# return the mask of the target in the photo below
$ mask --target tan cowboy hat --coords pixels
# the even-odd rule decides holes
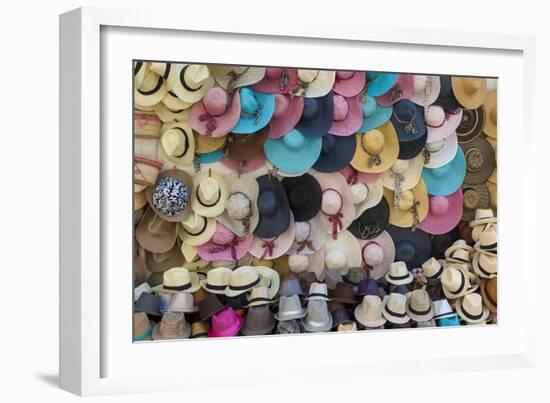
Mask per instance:
[[[497,90],[492,90],[494,91],[487,92],[483,104],[486,114],[487,118],[486,118],[483,130],[486,135],[492,138],[497,138]]]
[[[183,221],[179,227],[178,234],[182,242],[192,246],[199,246],[209,241],[214,235],[216,228],[216,221],[214,218],[204,217],[196,213],[192,213],[185,221]]]
[[[191,201],[191,209],[195,212],[206,217],[217,217],[224,211],[229,193],[227,184],[222,176],[209,170],[207,172],[203,172],[194,176],[193,181],[194,186],[193,191],[193,195]]]
[[[381,307],[382,309],[382,299],[378,296],[371,295],[367,295],[363,297],[361,304],[360,304],[355,308],[354,315],[356,320],[361,324],[366,327],[373,328],[379,327],[384,325],[387,321],[382,314]]]
[[[361,248],[357,239],[348,230],[337,233],[337,238],[327,237],[324,248],[325,256],[325,265],[328,270],[338,270],[343,275],[347,274],[350,268],[355,267],[360,267],[362,264]]]
[[[167,86],[178,98],[185,102],[194,103],[200,101],[205,94],[214,84],[214,78],[208,67],[209,66],[198,64],[172,64],[170,68],[174,70],[174,74],[170,74],[167,80]]]
[[[390,207],[389,212],[389,223],[396,226],[407,228],[409,228],[419,224],[427,216],[429,209],[429,199],[424,181],[420,179],[417,185],[411,189],[403,191],[398,199],[398,208]],[[391,207],[394,203],[394,191],[384,188],[384,196]]]
[[[358,183],[350,186],[353,200],[356,210],[355,219],[362,215],[364,211],[378,204],[383,196],[383,186],[381,178],[380,178],[370,183]]]
[[[472,293],[466,295],[455,303],[455,307],[456,311],[460,317],[465,321],[470,324],[479,324],[484,323],[487,319],[489,315],[489,311],[487,307],[483,305],[483,301],[481,295],[477,293]]]
[[[259,222],[259,212],[257,206],[257,201],[259,193],[259,186],[254,176],[247,174],[233,173],[224,177],[228,190],[227,202],[223,213],[216,219],[221,223],[227,227],[238,236],[246,236],[252,234]]]
[[[254,67],[217,65],[215,66],[211,66],[211,71],[213,72],[216,82],[225,89],[233,90],[237,88],[254,84],[260,81],[264,78],[266,69],[262,67]]]
[[[482,105],[486,95],[487,83],[485,78],[469,77],[453,77],[451,79],[452,90],[457,100],[464,108],[471,109],[476,109]]]
[[[407,301],[407,313],[412,320],[419,322],[428,321],[432,319],[435,313],[434,305],[429,296],[427,291],[420,289],[416,289],[411,292],[410,296]]]
[[[302,96],[306,98],[313,98],[322,97],[328,94],[331,90],[334,84],[336,76],[335,71],[329,70],[298,69],[298,86],[293,94],[298,96]]]
[[[191,165],[193,162],[195,154],[195,140],[192,129],[185,122],[167,123],[161,128],[160,149],[169,161],[177,165]]]
[[[160,102],[166,95],[168,91],[164,81],[163,77],[150,70],[145,76],[141,85],[141,86],[135,88],[134,95],[134,101],[136,105],[147,107],[153,107]]]
[[[358,171],[369,173],[381,173],[389,169],[397,159],[399,152],[399,144],[397,134],[391,122],[389,121],[381,126],[365,133],[356,133],[356,150],[353,158],[350,164]]]
[[[386,170],[382,175],[383,186],[391,190],[395,190],[396,184],[400,184],[402,190],[407,190],[416,186],[420,180],[424,161],[424,155],[421,153],[413,159],[405,160],[397,159],[393,164],[390,169]]]
[[[148,208],[139,222],[135,233],[136,239],[140,246],[146,250],[155,253],[165,253],[172,249],[176,242],[177,236],[177,224],[173,222],[169,222],[156,215],[152,208]]]

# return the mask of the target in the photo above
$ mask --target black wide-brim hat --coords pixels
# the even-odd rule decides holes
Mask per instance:
[[[460,108],[461,106],[457,100],[453,92],[451,82],[451,76],[447,75],[440,75],[440,92],[438,97],[432,105],[441,106],[446,112],[453,112]]]
[[[407,142],[399,142],[399,150],[398,159],[407,160],[414,158],[422,152],[426,144],[427,139],[428,135],[427,130],[424,135],[417,139],[413,141]]]
[[[437,259],[444,259],[445,257],[444,253],[456,240],[460,239],[460,232],[457,226],[450,231],[444,234],[436,235],[431,235],[431,243],[432,245],[431,256]]]
[[[273,175],[266,174],[257,178],[259,189],[259,194],[257,204],[259,212],[259,222],[253,234],[261,238],[272,238],[277,236],[286,231],[290,224],[290,208],[288,199],[284,188],[280,181]]]
[[[321,153],[317,161],[312,167],[319,172],[330,173],[342,170],[350,163],[354,156],[356,149],[356,140],[357,136],[353,135],[349,136],[336,136],[331,134],[327,134],[323,136]]]
[[[483,106],[478,107],[480,108],[474,109],[463,109],[462,119],[459,125],[456,130],[457,138],[459,143],[466,143],[478,138],[482,131],[485,124],[486,119],[486,115]]]
[[[389,219],[389,206],[384,196],[379,203],[373,207],[364,211],[350,226],[348,229],[355,237],[359,239],[368,240],[376,237],[384,231],[388,225]]]
[[[315,217],[321,209],[322,197],[322,190],[320,185],[313,175],[306,173],[296,177],[286,177],[281,182],[286,192],[290,208],[293,213],[295,221],[300,222],[307,221]]]
[[[387,230],[391,237],[395,245],[395,261],[404,261],[407,265],[408,269],[418,268],[431,257],[431,242],[430,235],[419,229],[413,230],[410,228],[404,228],[388,225]]]
[[[307,137],[320,137],[326,135],[333,122],[333,94],[331,90],[328,94],[322,97],[304,99],[304,106],[301,118],[294,128]]]

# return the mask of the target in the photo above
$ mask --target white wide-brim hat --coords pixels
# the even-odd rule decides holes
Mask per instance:
[[[351,186],[352,195],[356,210],[355,219],[362,215],[364,211],[377,205],[381,200],[383,196],[383,183],[381,178],[378,179],[370,183],[358,183]]]
[[[302,96],[306,98],[313,98],[322,97],[328,94],[333,87],[336,76],[336,72],[331,70],[314,70],[298,69],[298,75],[299,83],[295,95]]]
[[[428,162],[425,162],[424,166],[428,168],[438,168],[448,163],[453,160],[456,154],[458,147],[458,138],[455,132],[449,136],[441,140],[431,143],[426,143],[426,149],[429,154],[429,158]]]
[[[343,275],[347,274],[350,268],[361,267],[362,265],[361,247],[357,239],[348,230],[337,233],[337,238],[327,237],[324,248],[325,256],[325,265],[328,270],[338,270]]]
[[[398,159],[392,166],[392,167],[383,173],[382,176],[383,186],[394,191],[397,183],[398,182],[397,175],[402,175],[403,179],[401,182],[401,190],[407,190],[416,186],[420,180],[423,166],[424,166],[424,157],[423,153],[421,153],[413,159],[407,160],[402,160]]]

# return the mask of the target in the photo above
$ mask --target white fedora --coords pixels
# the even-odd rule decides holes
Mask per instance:
[[[397,261],[399,262],[394,262],[390,264],[389,271],[386,273],[385,278],[388,283],[395,285],[402,285],[409,284],[413,281],[413,277],[412,273],[408,269],[406,263],[402,261]]]
[[[408,323],[410,319],[407,313],[406,308],[406,303],[407,299],[405,295],[397,293],[392,293],[388,296],[385,296],[382,305],[382,315],[390,322],[396,324],[403,324]]]
[[[486,321],[489,315],[489,311],[487,307],[483,305],[483,301],[481,295],[477,293],[474,293],[466,295],[455,303],[455,308],[458,314],[462,319],[468,323],[473,324],[478,324],[482,323]]]
[[[231,278],[232,270],[224,267],[219,267],[211,269],[207,272],[206,279],[200,280],[200,286],[205,290],[213,294],[225,294],[225,290],[227,287]]]

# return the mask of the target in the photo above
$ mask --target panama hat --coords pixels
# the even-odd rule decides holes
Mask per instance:
[[[175,242],[173,246],[169,251],[162,253],[156,253],[144,250],[144,257],[145,265],[148,271],[154,273],[161,273],[173,267],[178,267],[182,265],[184,261],[184,258],[181,252],[179,245]]]
[[[408,323],[410,319],[407,313],[406,307],[406,303],[407,299],[405,295],[397,293],[392,293],[388,296],[384,297],[381,308],[382,315],[390,322],[396,324],[403,324]]]
[[[396,132],[393,126],[389,121],[382,125],[365,133],[360,132],[356,134],[356,150],[353,158],[350,163],[355,169],[361,172],[374,173],[381,173],[387,170],[397,159],[399,152],[399,144]]]
[[[221,137],[229,133],[237,123],[239,119],[241,111],[241,104],[239,90],[233,94],[229,95],[225,89],[215,86],[207,90],[202,100],[193,105],[188,121],[188,123],[194,130],[203,135],[215,137]]]
[[[260,284],[262,280],[258,272],[254,267],[250,266],[242,266],[232,271],[229,283],[225,290],[225,295],[229,297],[234,297],[242,294],[246,292],[251,290]]]
[[[175,312],[192,313],[196,312],[197,308],[194,303],[193,294],[186,292],[177,292],[171,296],[170,302],[167,311]]]
[[[182,242],[194,246],[201,245],[209,241],[212,237],[216,229],[216,220],[213,218],[208,218],[195,213],[190,215],[190,216],[180,224],[178,234]]]
[[[397,285],[403,285],[412,283],[413,279],[414,278],[412,274],[408,269],[406,263],[402,261],[397,261],[390,264],[388,271],[384,277],[386,281],[390,284]]]
[[[253,234],[263,238],[273,238],[285,232],[290,224],[291,214],[288,199],[284,188],[280,181],[272,175],[264,175],[256,178],[259,186],[259,193],[257,206],[259,211],[259,222]]]
[[[248,310],[244,323],[240,330],[241,334],[246,336],[261,335],[265,335],[271,333],[275,327],[276,323],[275,319],[268,306],[263,305],[259,306],[251,306]]]
[[[426,143],[425,148],[426,152],[425,157],[425,162],[424,166],[427,168],[438,168],[450,162],[456,155],[458,147],[458,142],[456,134],[453,133],[443,139],[430,143]]]
[[[384,325],[387,321],[383,315],[382,317],[382,301],[379,296],[371,295],[365,295],[362,300],[361,304],[356,307],[354,311],[354,316],[357,321],[362,325],[366,327],[373,328],[379,327]]]
[[[422,170],[424,161],[424,156],[420,154],[414,158],[406,160],[398,159],[392,164],[391,168],[384,172],[382,175],[383,186],[386,188],[395,191],[399,187],[402,191],[410,189],[416,186],[421,179]],[[399,192],[397,192],[397,196],[399,196]]]
[[[378,204],[366,210],[357,218],[353,221],[349,227],[349,231],[358,239],[367,240],[372,239],[380,235],[387,227],[389,220],[389,206],[385,198],[382,198]]]
[[[333,121],[328,131],[328,133],[338,136],[350,136],[356,133],[362,125],[363,118],[362,109],[362,104],[358,96],[348,97],[338,94],[333,94]]]
[[[150,70],[163,77],[166,82],[170,82],[175,76],[177,69],[172,67],[177,67],[178,64],[162,62],[149,62],[148,65]]]
[[[466,160],[463,152],[461,148],[458,148],[455,157],[449,163],[437,168],[424,168],[422,171],[422,178],[426,184],[428,194],[436,196],[444,196],[449,195],[457,191],[461,186],[466,175]]]
[[[289,94],[294,91],[298,84],[298,78],[297,69],[276,67],[265,68],[265,76],[258,82],[251,86],[256,90],[268,93],[277,94]]]
[[[330,93],[335,81],[335,71],[327,70],[298,69],[298,85],[292,94],[296,96],[301,96],[307,98],[317,98],[322,97]]]
[[[374,97],[379,96],[387,92],[395,83],[399,75],[395,73],[366,72],[367,88],[367,92],[368,96]]]
[[[295,129],[299,131],[304,135],[308,137],[321,137],[326,134],[332,125],[333,121],[334,105],[332,92],[320,98],[305,98],[301,117],[295,126]]]
[[[428,135],[427,142],[431,143],[439,141],[449,136],[455,132],[461,123],[463,114],[463,110],[459,108],[455,111],[450,112],[446,111],[440,106],[434,105],[429,105],[424,110],[424,117]]]
[[[155,291],[161,291],[164,293],[171,293],[184,291],[189,293],[193,293],[199,289],[199,277],[196,272],[192,272],[182,267],[176,267],[168,270],[163,273],[163,284],[152,289]]]
[[[247,307],[251,307],[273,304],[275,302],[269,295],[269,291],[267,287],[261,285],[252,289],[249,298]]]
[[[322,197],[321,210],[325,227],[325,231],[332,234],[332,238],[336,240],[336,234],[341,231],[345,230],[352,222],[355,215],[355,209],[350,189],[342,175],[338,172],[332,173],[323,173],[317,172],[313,175],[320,185],[322,190]]]
[[[180,247],[180,251],[184,257],[184,261],[182,267],[186,268],[191,271],[197,271],[205,268],[209,265],[208,261],[202,259],[198,254],[197,248],[188,244],[182,243]]]
[[[358,132],[364,133],[376,128],[382,125],[391,119],[393,107],[384,107],[379,105],[374,97],[367,96],[362,103],[363,122]]]
[[[428,294],[425,290],[417,289],[413,290],[410,296],[407,301],[407,313],[412,320],[419,322],[428,321],[432,319],[435,313],[435,309],[433,303],[430,299]]]
[[[469,253],[473,251],[472,247],[468,245],[464,239],[457,239],[450,247],[446,249],[445,254],[445,258],[449,258],[455,251],[460,250],[465,250]],[[458,261],[461,262],[469,263],[469,261]]]
[[[383,106],[390,106],[403,99],[408,99],[413,93],[413,75],[409,74],[400,74],[399,76],[391,88],[383,94],[377,97],[376,96],[377,103]]]
[[[233,270],[223,267],[218,267],[212,269],[208,271],[206,275],[206,279],[200,280],[200,286],[205,290],[213,294],[225,294],[225,290],[229,283],[230,277]]]
[[[236,336],[239,332],[244,320],[241,316],[238,315],[232,307],[226,307],[221,311],[213,315],[211,321],[211,325],[208,331],[208,337],[229,337]]]
[[[432,104],[438,97],[440,92],[441,84],[439,76],[431,75],[413,75],[413,84],[412,82],[413,90],[411,96],[408,98],[413,102],[424,107]]]
[[[254,268],[260,276],[261,280],[261,285],[262,285],[268,288],[268,293],[270,298],[274,298],[279,291],[281,283],[279,273],[275,270],[269,267],[265,266],[254,266]]]
[[[322,137],[322,143],[321,152],[317,160],[313,166],[314,169],[320,172],[325,172],[327,173],[339,171],[347,166],[353,158],[356,151],[356,136],[355,134],[348,136],[338,136],[330,134],[327,134]]]
[[[470,184],[477,184],[485,182],[491,175],[496,166],[495,155],[494,151],[488,141],[482,138],[478,138],[461,146],[464,152],[466,160],[466,166],[467,170],[464,182]]]
[[[225,152],[224,156],[228,160],[232,160],[238,163],[235,165],[241,170],[241,164],[247,163],[246,164],[251,165],[251,160],[263,153],[263,149],[268,137],[268,128],[265,128],[255,133],[246,135],[236,135],[231,133],[226,136],[226,142],[223,148]],[[232,169],[235,167],[231,166],[229,167]]]
[[[136,109],[133,114],[134,118],[133,133],[134,137],[140,138],[155,139],[160,136],[160,130],[162,123],[158,115],[154,112],[141,111]]]
[[[214,234],[210,241],[197,247],[197,254],[203,259],[208,261],[221,260],[234,261],[243,258],[250,249],[253,239],[251,235],[250,235],[245,238],[239,238],[226,227],[222,224],[218,223]]]
[[[137,341],[150,340],[153,330],[153,326],[146,313],[142,312],[134,312],[133,319],[133,342]]]
[[[403,261],[406,263],[409,270],[420,267],[431,255],[431,243],[430,236],[425,232],[419,229],[413,230],[408,228],[404,228],[388,225],[387,230],[393,240],[395,247],[395,261]]]
[[[256,91],[249,87],[242,87],[239,92],[241,108],[240,117],[236,125],[233,127],[232,132],[236,134],[247,134],[254,133],[267,126],[274,112],[275,106],[275,95]]]
[[[472,293],[466,295],[455,303],[455,308],[460,318],[470,324],[479,324],[483,323],[487,320],[489,315],[489,311],[487,307],[483,305],[483,301],[481,295],[477,293]]]
[[[340,71],[336,71],[335,76],[335,80],[333,88],[334,92],[343,96],[347,97],[351,97],[359,95],[364,88],[366,83],[366,76],[365,72]]]
[[[134,101],[137,105],[141,105],[147,107],[153,106],[160,102],[166,95],[168,90],[165,84],[163,77],[151,71],[146,73],[141,86],[135,88],[134,95]]]
[[[476,251],[473,256],[472,266],[474,271],[479,277],[489,279],[497,276],[497,256],[495,255],[479,252]]]
[[[149,62],[141,61],[135,61],[133,66],[134,82],[134,87],[139,88],[142,84],[144,80],[146,74],[149,70]]]
[[[457,226],[462,217],[463,209],[463,196],[462,191],[459,187],[457,191],[447,196],[429,196],[429,210],[427,216],[420,222],[420,228],[431,234],[442,234],[447,233]]]
[[[474,246],[474,249],[484,253],[492,254],[496,255],[497,251],[498,242],[498,236],[496,227],[493,225],[487,225],[480,233],[477,241]]]
[[[472,221],[475,215],[477,210],[486,210],[489,206],[490,202],[489,198],[490,198],[489,192],[487,186],[484,184],[470,185],[472,184],[465,184],[462,186],[463,198],[463,209],[462,220],[467,221]],[[471,225],[475,227],[475,224]]]
[[[471,287],[470,278],[465,271],[456,266],[446,266],[441,277],[441,283],[445,296],[450,299],[457,299],[465,295],[474,291],[477,287],[472,285]]]
[[[170,90],[179,98],[183,101],[193,103],[200,101],[206,93],[215,83],[214,78],[208,66],[199,64],[173,64],[174,74],[170,74],[167,80],[167,84]]]
[[[134,162],[134,193],[142,192],[146,187],[150,187],[154,185],[157,179],[159,173],[164,166],[164,162],[159,160],[142,155],[134,154],[133,160]]]
[[[222,87],[231,91],[237,88],[258,83],[265,77],[266,69],[262,67],[240,66],[233,66],[217,65],[210,67],[217,83]]]
[[[451,76],[447,75],[440,75],[440,91],[439,95],[433,105],[441,106],[446,110],[444,111],[452,112],[457,110],[461,106],[458,102],[453,92],[451,81]]]
[[[393,108],[393,112],[390,120],[396,131],[400,143],[413,141],[424,136],[427,132],[424,117],[424,108],[407,99],[403,99],[395,104]]]
[[[290,132],[278,139],[268,139],[264,146],[264,152],[271,163],[278,168],[289,173],[301,173],[307,170],[313,166],[321,154],[322,142],[322,138],[318,137],[308,137],[298,130],[293,128]]]
[[[391,263],[395,260],[395,248],[392,237],[385,231],[376,237],[370,240],[359,240],[359,244],[361,249],[361,254],[363,266],[368,272],[369,277],[377,280],[383,277],[387,272]]]
[[[184,339],[189,338],[191,331],[191,326],[185,319],[184,313],[180,312],[166,312],[163,316],[161,321],[155,325],[152,334],[152,340],[163,340]]]
[[[371,183],[358,183],[350,186],[352,196],[356,211],[355,218],[356,219],[366,210],[378,204],[383,196],[383,189],[382,180],[380,179]]]
[[[307,221],[314,218],[319,212],[321,208],[322,191],[321,186],[314,176],[307,173],[297,177],[283,178],[281,182],[284,188],[293,214],[296,221]]]
[[[195,152],[195,140],[192,129],[185,122],[177,122],[167,124],[161,129],[160,148],[167,159],[177,165],[192,165]]]
[[[494,90],[487,93],[483,102],[483,106],[487,116],[483,129],[483,131],[488,137],[496,139],[497,137],[497,92],[498,91]]]
[[[272,118],[269,124],[269,138],[276,139],[290,132],[296,125],[301,118],[304,106],[304,98],[300,97],[293,97],[290,95],[277,94],[275,97],[275,107]]]
[[[158,116],[163,123],[183,122],[187,122],[191,113],[191,109],[171,109],[164,104],[164,102],[160,102],[155,105],[154,111]],[[171,96],[169,92],[166,96]]]
[[[191,192],[193,187],[191,176],[187,173],[181,170],[175,169],[171,169],[161,172],[157,177],[155,186],[146,189],[146,194],[149,205],[154,212],[160,216],[163,220],[175,222],[185,221],[191,212],[190,205]]]
[[[177,97],[177,96],[173,91],[169,90],[166,95],[162,100],[161,104],[166,107],[166,109],[171,111],[177,114],[183,114],[183,111],[190,112],[191,106],[195,103],[189,102],[184,101]]]
[[[458,101],[464,108],[473,109],[480,107],[485,99],[487,84],[485,78],[467,77],[457,77],[453,76],[451,79],[452,88],[455,96]]]
[[[325,265],[328,270],[339,270],[344,275],[353,267],[360,267],[362,264],[361,248],[357,239],[348,231],[339,232],[336,239],[330,238],[326,239],[324,248],[325,258]]]
[[[480,290],[483,302],[490,312],[497,313],[497,277],[489,279],[482,279],[481,282]]]
[[[309,286],[309,290],[308,294],[304,298],[305,300],[310,301],[317,300],[330,301],[330,298],[328,296],[328,289],[326,284],[313,281]]]
[[[426,152],[425,148],[427,137],[427,132],[416,140],[404,142],[400,141],[398,159],[411,159],[415,157],[424,152],[423,155],[426,161]]]
[[[416,186],[411,189],[402,191],[400,196],[395,196],[395,192],[388,189],[384,189],[384,196],[389,205],[394,206],[390,209],[389,216],[389,223],[396,226],[408,228],[413,227],[417,227],[421,224],[428,214],[429,206],[428,196],[424,182],[421,179]]]
[[[457,134],[459,143],[466,143],[473,140],[477,138],[481,135],[486,119],[484,107],[480,107],[476,109],[463,109],[462,118],[459,125],[456,129]]]
[[[209,170],[206,172],[196,174],[193,178],[194,187],[193,196],[191,200],[191,207],[194,212],[205,217],[215,217],[220,215],[224,210],[226,205],[229,192],[227,184],[222,176]]]
[[[443,272],[443,267],[441,263],[434,257],[430,257],[427,261],[422,264],[422,268],[424,276],[428,279],[439,279]]]
[[[294,240],[288,251],[288,255],[310,255],[318,251],[323,247],[326,237],[324,226],[324,221],[319,213],[315,217],[308,221],[299,221],[295,222],[295,233]]]
[[[262,259],[274,259],[281,256],[287,252],[294,241],[295,231],[294,219],[291,214],[291,220],[289,226],[283,233],[272,238],[262,238],[255,235],[251,248],[249,252],[252,256]]]
[[[332,316],[328,310],[327,302],[324,300],[313,300],[308,302],[307,308],[307,312],[306,317],[301,320],[302,325],[307,332],[324,332],[328,331],[332,328],[333,320]]]
[[[259,186],[257,181],[252,175],[233,173],[224,177],[228,187],[228,197],[224,212],[216,219],[227,227],[238,236],[245,236],[254,232],[259,220],[259,213],[257,207],[257,203],[259,192]]]
[[[175,245],[177,237],[177,223],[166,221],[155,213],[153,209],[149,208],[145,212],[138,224],[135,235],[138,243],[142,247],[147,251],[155,253],[165,253],[171,250]]]
[[[497,223],[497,216],[496,218],[492,209],[486,209],[479,209],[475,210],[475,214],[473,218],[469,224],[472,227],[483,226],[487,224],[492,224]]]

